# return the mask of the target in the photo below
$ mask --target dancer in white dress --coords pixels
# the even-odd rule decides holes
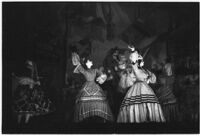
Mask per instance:
[[[127,92],[125,97],[121,105],[120,110],[118,116],[117,122],[122,123],[132,123],[153,122],[165,122],[165,120],[161,107],[157,98],[154,92],[150,86],[149,87],[148,83],[155,83],[156,81],[156,76],[152,73],[149,71],[142,68],[144,64],[142,56],[136,51],[134,47],[130,47],[131,51],[132,51],[129,58],[131,62],[131,65],[132,71],[126,76],[130,78],[124,79],[130,82],[124,82],[126,86],[126,84],[131,84],[133,85],[129,86],[126,87],[130,87]]]

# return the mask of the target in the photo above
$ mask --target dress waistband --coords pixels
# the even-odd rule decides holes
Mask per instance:
[[[135,83],[145,82],[146,81],[136,80]]]

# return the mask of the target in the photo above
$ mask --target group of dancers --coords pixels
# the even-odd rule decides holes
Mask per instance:
[[[132,123],[155,122],[161,122],[170,121],[171,117],[170,115],[176,112],[176,103],[176,99],[173,94],[171,89],[164,86],[159,89],[158,92],[160,95],[158,98],[155,93],[149,85],[149,83],[156,83],[156,76],[151,72],[143,67],[144,65],[143,57],[139,53],[133,46],[129,46],[130,54],[127,62],[123,63],[124,62],[119,63],[118,67],[120,72],[119,75],[120,79],[119,84],[114,84],[123,89],[125,89],[126,93],[122,102],[121,103],[116,122],[121,123]],[[77,53],[72,53],[72,63],[76,67],[73,72],[83,74],[86,80],[78,95],[76,99],[75,116],[75,121],[77,122],[99,120],[104,122],[108,121],[114,121],[114,117],[110,108],[106,95],[102,89],[99,85],[103,84],[108,79],[107,71],[104,70],[104,68],[96,69],[92,69],[93,61],[89,58],[80,58]],[[166,106],[161,107],[160,101],[164,99],[163,103],[170,106],[171,110],[166,109]],[[161,79],[161,83],[162,81],[165,86],[166,80],[168,84],[170,79],[171,73],[168,77],[169,79]],[[167,113],[162,112],[164,109],[168,111]]]
[[[157,80],[155,74],[144,68],[144,63],[143,58],[139,52],[133,46],[129,46],[129,55],[128,60],[121,58],[122,61],[119,61],[117,69],[119,73],[119,80],[118,84],[113,84],[118,87],[117,89],[124,92],[125,94],[122,101],[112,104],[116,104],[120,103],[120,107],[118,111],[117,118],[114,116],[111,108],[108,101],[108,96],[102,88],[101,85],[107,81],[111,80],[114,78],[108,75],[111,73],[111,70],[102,67],[100,68],[92,68],[93,64],[92,60],[88,57],[80,58],[78,54],[75,52],[72,53],[72,63],[75,67],[73,72],[81,74],[85,77],[86,81],[82,87],[79,91],[76,97],[75,107],[74,112],[74,122],[113,122],[115,121],[119,123],[133,123],[156,122],[163,122],[170,121],[172,116],[175,117],[176,111],[177,113],[176,99],[172,92],[173,82],[171,81],[173,77],[171,72],[167,70],[167,77],[159,77],[162,85],[155,93],[148,83],[155,83]],[[55,110],[51,102],[45,95],[40,86],[40,82],[38,78],[37,68],[35,63],[31,61],[26,61],[26,67],[30,70],[29,75],[22,77],[17,77],[19,84],[15,91],[14,98],[14,104],[13,108],[18,117],[19,124],[23,116],[25,119],[25,123],[28,123],[30,117],[35,116],[46,114],[51,112]],[[112,85],[109,82],[108,85]]]

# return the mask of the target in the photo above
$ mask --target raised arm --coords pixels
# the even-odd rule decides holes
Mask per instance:
[[[84,74],[85,72],[85,70],[82,66],[80,62],[80,59],[78,54],[76,53],[72,53],[72,63],[75,67],[76,65],[76,67],[73,72],[76,73],[80,73]]]

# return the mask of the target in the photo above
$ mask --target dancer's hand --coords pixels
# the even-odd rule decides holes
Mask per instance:
[[[78,54],[76,53],[72,53],[72,61],[73,65],[78,66],[76,65],[80,64],[80,59]]]
[[[106,80],[107,79],[107,75],[105,74],[103,74],[96,79],[96,80],[99,84],[103,84]]]
[[[146,79],[147,84],[151,83],[150,82],[150,80],[151,76],[149,74]]]

